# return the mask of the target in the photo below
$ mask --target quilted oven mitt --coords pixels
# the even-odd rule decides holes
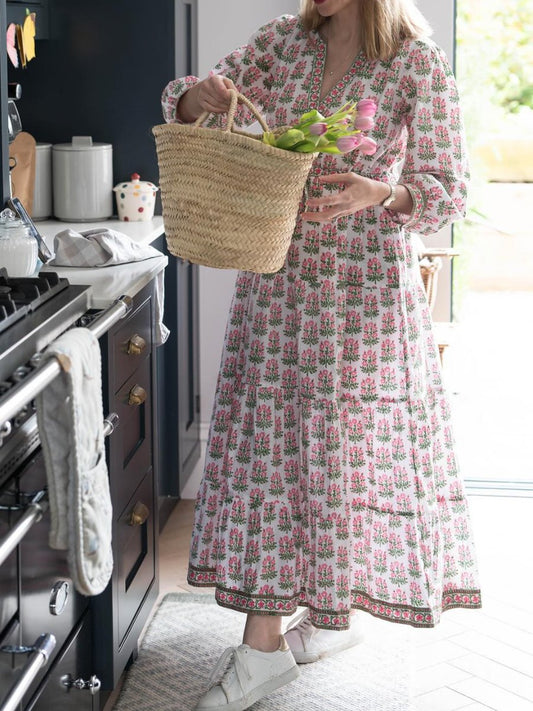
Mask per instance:
[[[111,576],[113,565],[111,541],[112,523],[112,510],[104,445],[100,347],[96,338],[87,328],[73,328],[61,335],[44,352],[44,359],[57,358],[63,372],[36,398],[38,423],[47,474],[51,521],[49,543],[52,548],[66,549],[70,572],[76,589],[84,595],[96,595],[104,590]]]

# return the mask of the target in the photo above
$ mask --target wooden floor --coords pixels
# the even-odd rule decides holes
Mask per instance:
[[[508,711],[533,711],[533,566],[530,548],[533,541],[533,498],[475,497],[470,500],[482,579],[483,610],[455,610],[445,613],[439,626],[431,630],[404,629],[412,643],[413,654],[412,667],[413,711],[454,711],[458,709]],[[190,500],[181,500],[169,519],[160,539],[160,581],[161,595],[174,591],[213,592],[209,589],[193,588],[185,581],[194,502]],[[388,624],[366,615],[367,634],[371,634],[373,624]]]

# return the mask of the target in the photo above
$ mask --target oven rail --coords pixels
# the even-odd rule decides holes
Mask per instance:
[[[35,642],[30,652],[26,663],[20,676],[8,692],[4,700],[0,706],[0,711],[18,711],[21,702],[25,694],[42,668],[47,664],[51,654],[56,646],[56,640],[53,634],[41,634]]]
[[[38,367],[28,376],[9,391],[4,398],[0,398],[0,430],[5,422],[6,423],[50,384],[62,371],[58,361],[53,359]],[[98,338],[106,333],[112,326],[123,318],[132,308],[132,299],[128,296],[121,296],[110,306],[94,319],[87,328]]]
[[[0,566],[9,557],[26,535],[33,525],[39,522],[48,507],[47,501],[41,501],[46,492],[40,491],[26,507],[23,515],[12,529],[0,541]]]

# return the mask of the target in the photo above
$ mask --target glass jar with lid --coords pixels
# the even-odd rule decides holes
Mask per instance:
[[[6,269],[9,277],[27,277],[33,275],[37,268],[38,246],[36,241],[23,221],[10,209],[4,209],[0,214],[0,266]]]

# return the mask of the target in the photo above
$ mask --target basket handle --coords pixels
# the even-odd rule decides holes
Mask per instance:
[[[270,130],[264,119],[253,103],[242,94],[230,88],[230,105],[228,111],[227,124],[224,132],[242,133],[244,135],[251,135],[234,129],[234,119],[238,103],[244,104],[252,113],[266,133]],[[194,127],[199,127],[211,113],[206,111],[201,114],[194,124]]]

